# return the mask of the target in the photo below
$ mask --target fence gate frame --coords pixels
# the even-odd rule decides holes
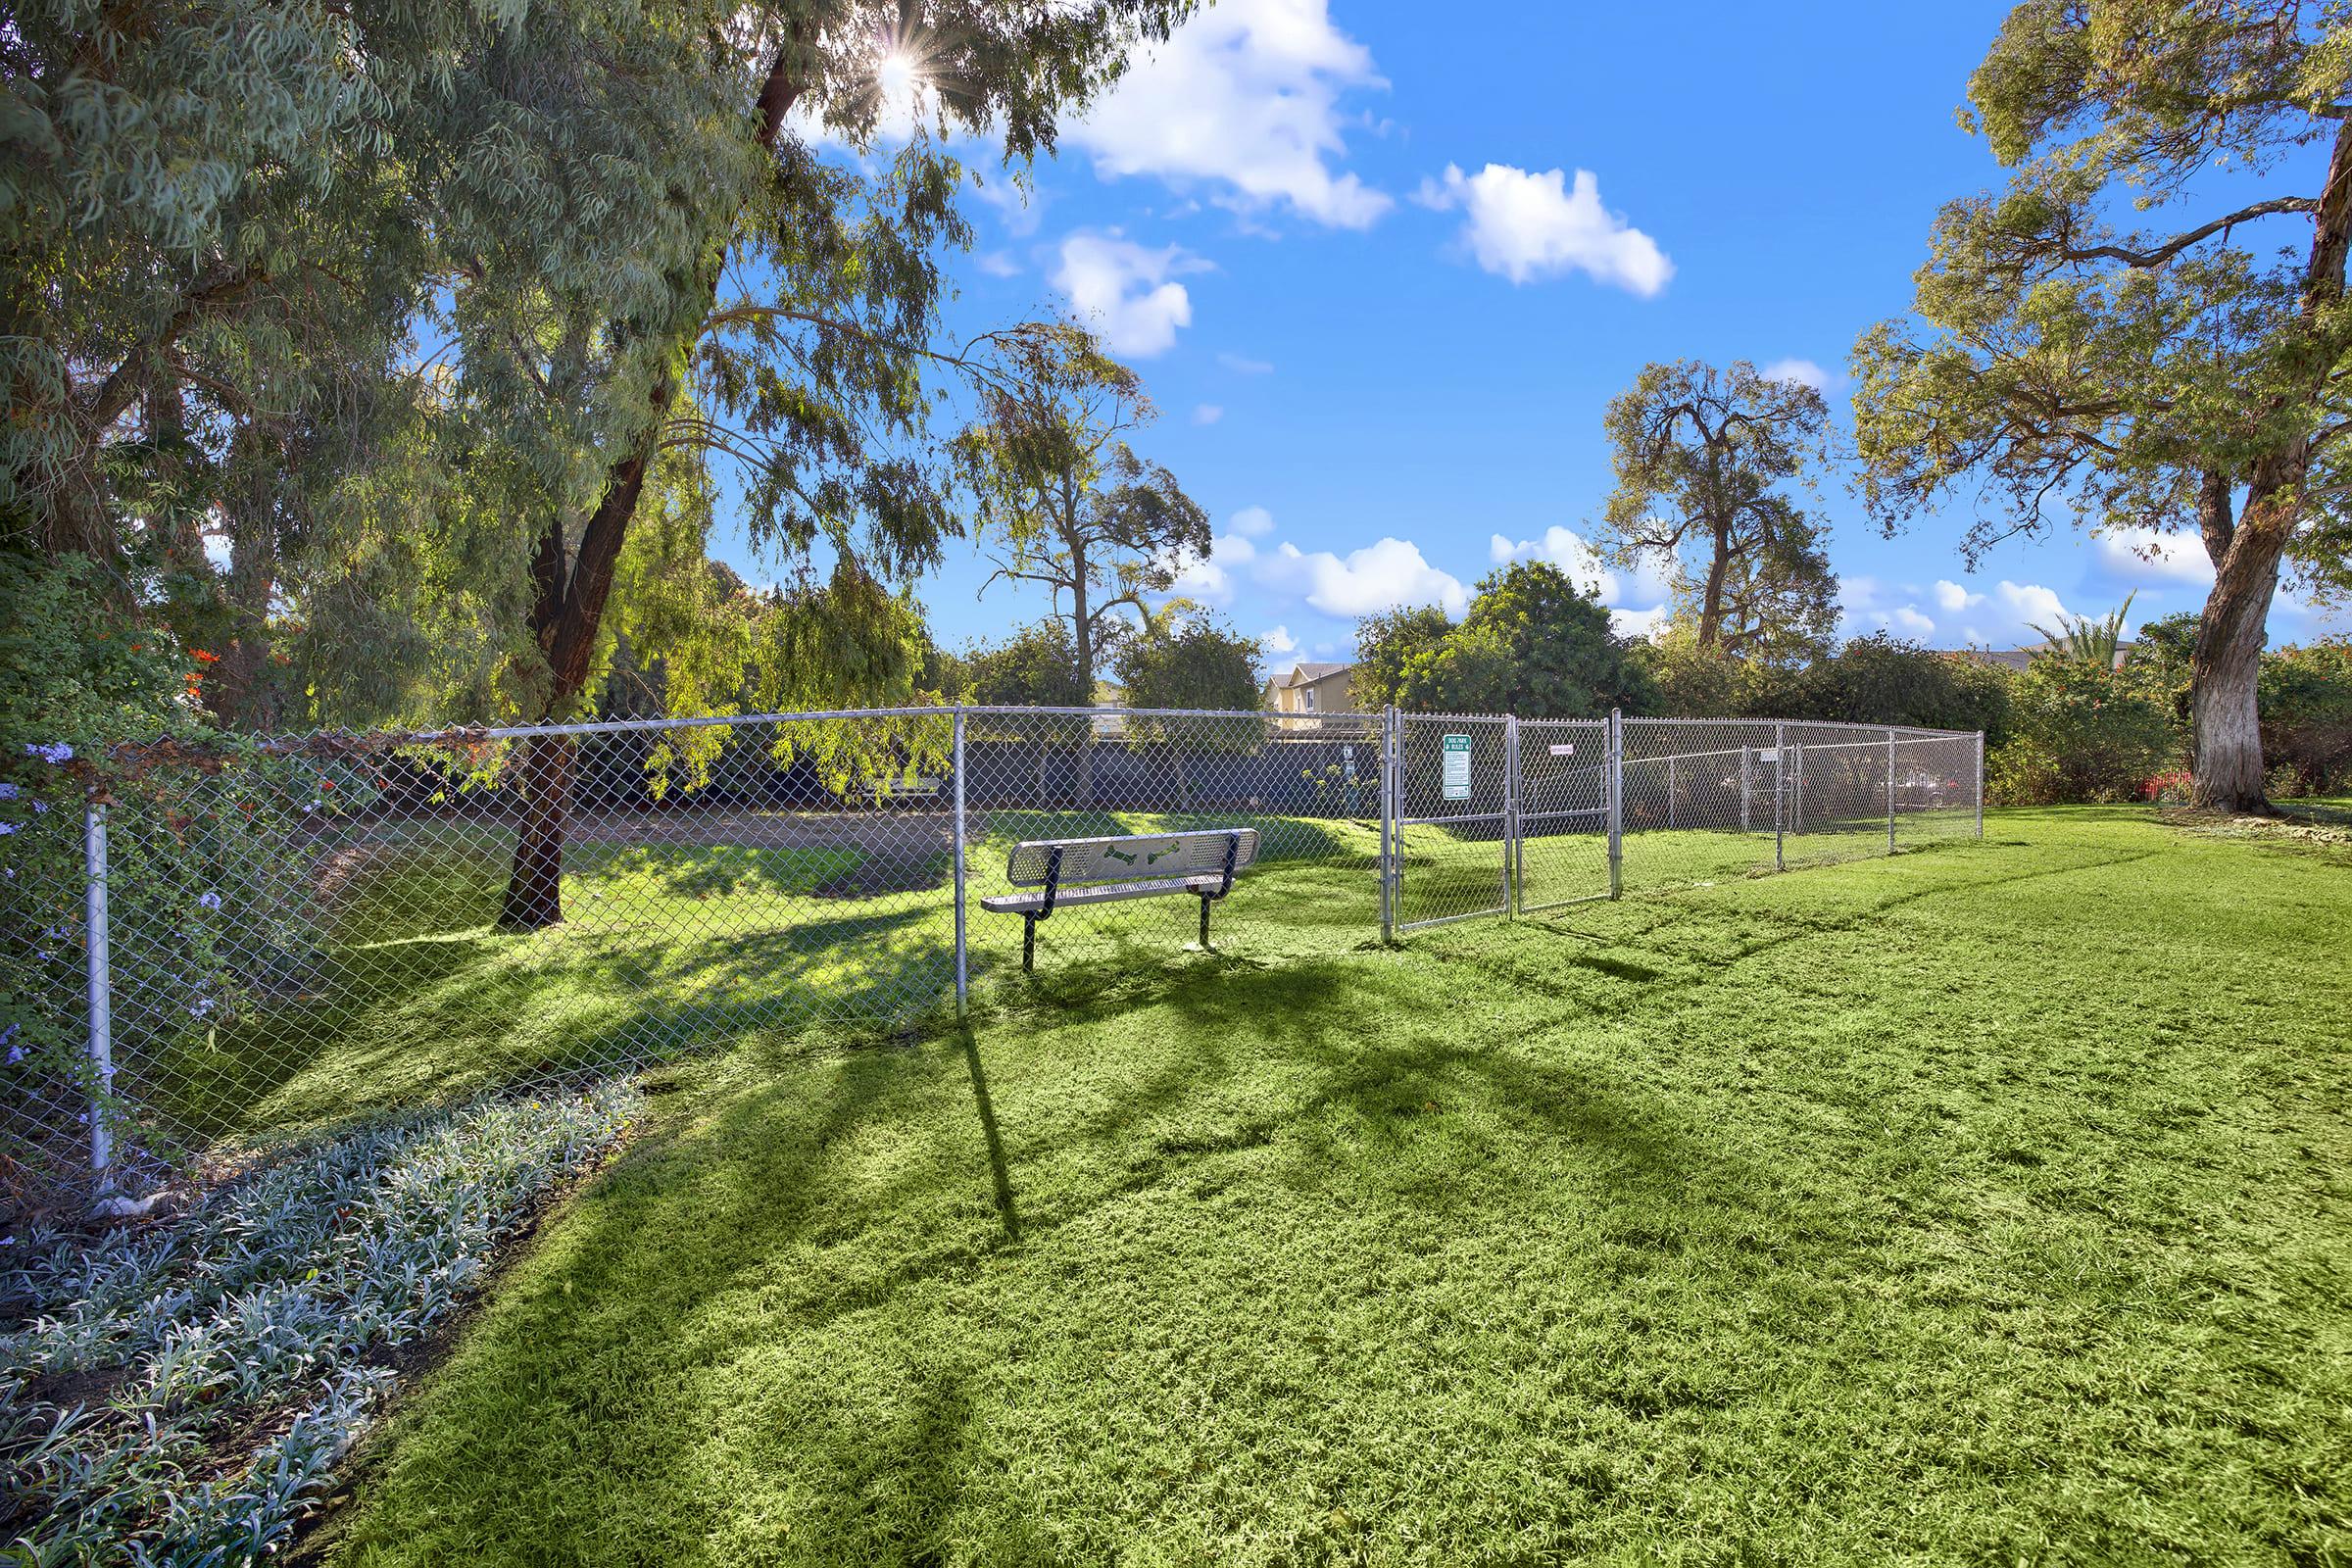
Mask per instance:
[[[1518,916],[1624,896],[1626,720],[1619,709],[1598,719],[1525,719],[1509,714],[1408,713],[1390,704],[1381,710],[1380,926],[1383,942],[1396,942],[1404,933],[1473,919]],[[1676,763],[1696,758],[1737,757],[1737,832],[1762,833],[1762,807],[1770,803],[1773,872],[1788,870],[1789,838],[1804,836],[1805,753],[1884,752],[1885,854],[1898,854],[1902,749],[1916,745],[1968,745],[1973,837],[1984,838],[1984,732],[1937,731],[1903,725],[1769,719],[1642,721],[1747,726],[1759,732],[1737,747],[1645,760],[1666,762],[1666,827],[1677,827]],[[1404,829],[1496,821],[1503,835],[1496,901],[1490,906],[1404,919]],[[1497,809],[1408,816],[1410,725],[1501,726],[1501,778]],[[1529,898],[1526,854],[1529,823],[1557,817],[1603,817],[1607,890],[1538,901]],[[1531,733],[1554,725],[1597,726],[1603,743],[1600,806],[1553,810],[1530,808],[1525,759]],[[1869,739],[1804,742],[1789,732],[1809,722],[1824,729],[1881,731]],[[1767,762],[1772,770],[1769,782],[1757,777]],[[1474,760],[1470,804],[1478,794]]]
[[[1516,864],[1518,846],[1518,718],[1514,715],[1405,712],[1392,706],[1384,710],[1384,727],[1390,738],[1391,763],[1383,803],[1383,940],[1393,940],[1406,932],[1480,918],[1516,917],[1519,887]],[[1494,902],[1476,908],[1457,908],[1417,919],[1405,919],[1404,831],[1472,823],[1498,823]],[[1410,766],[1414,725],[1438,727],[1441,737],[1438,782],[1441,792],[1451,788],[1443,760],[1448,751],[1460,751],[1468,760],[1462,804],[1474,807],[1480,803],[1482,781],[1490,787],[1484,798],[1496,801],[1494,808],[1410,815],[1414,772]],[[1499,750],[1498,766],[1482,774],[1478,760],[1478,740],[1483,731],[1495,735]],[[1458,736],[1470,744],[1459,749],[1445,745]]]

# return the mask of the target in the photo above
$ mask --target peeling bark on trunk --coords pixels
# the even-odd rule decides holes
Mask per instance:
[[[2257,685],[2267,618],[2295,512],[2291,492],[2266,471],[2271,487],[2258,492],[2234,526],[2224,522],[2218,530],[2201,514],[2209,549],[2218,532],[2228,543],[2216,563],[2217,576],[2201,615],[2191,664],[2194,801],[2201,806],[2236,811],[2269,811],[2258,715]]]

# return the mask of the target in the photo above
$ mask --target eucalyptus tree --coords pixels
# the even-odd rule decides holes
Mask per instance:
[[[1698,649],[1738,654],[1765,647],[1818,625],[1835,596],[1835,579],[1821,545],[1821,529],[1784,491],[1790,481],[1808,482],[1827,455],[1827,409],[1818,391],[1800,382],[1765,377],[1744,360],[1722,369],[1693,360],[1645,366],[1632,387],[1611,401],[1605,418],[1615,483],[1603,513],[1603,541],[1608,557],[1622,566],[1664,556],[1676,563]]]
[[[1134,371],[1109,357],[1084,328],[1065,324],[1038,334],[1019,346],[1016,374],[982,389],[980,414],[956,440],[956,457],[990,545],[994,581],[1030,582],[1044,587],[1069,630],[1074,664],[1082,687],[1090,691],[1107,653],[1131,619],[1151,614],[1150,598],[1171,587],[1187,560],[1206,558],[1212,545],[1208,517],[1164,466],[1138,458],[1125,438],[1156,416]]]
[[[898,588],[935,564],[961,524],[950,502],[956,477],[928,427],[945,385],[1020,375],[1025,327],[954,344],[944,336],[942,255],[970,241],[957,204],[966,176],[951,138],[977,137],[1012,164],[1052,151],[1058,117],[1113,77],[1137,38],[1166,31],[1184,0],[943,0],[916,10],[877,0],[682,1],[571,55],[535,47],[525,24],[511,47],[485,57],[480,82],[515,151],[486,176],[455,190],[442,222],[454,285],[442,319],[460,345],[452,422],[472,454],[466,514],[508,546],[517,597],[500,600],[506,698],[522,718],[569,717],[592,684],[619,562],[665,456],[739,466],[751,539],[808,604],[875,611],[878,641],[891,644]],[[516,762],[527,800],[502,917],[513,928],[556,922],[571,747],[552,736],[528,743]],[[883,83],[910,80],[912,100],[892,104]],[[515,211],[546,215],[518,235]]]
[[[2283,0],[2031,0],[2013,10],[1970,82],[1967,123],[2011,172],[2004,189],[1953,202],[1938,215],[1916,285],[1915,319],[1879,324],[1856,344],[1854,406],[1865,502],[1887,530],[1974,484],[1976,511],[1960,542],[1971,562],[2000,540],[2064,521],[2109,529],[2196,530],[2217,574],[2200,618],[2190,676],[2196,800],[2218,808],[2260,808],[2266,788],[2255,696],[2266,622],[2284,562],[2323,585],[2345,583],[2344,441],[2352,416],[2345,391],[2352,324],[2343,290],[2352,229],[2352,29],[2340,6]]]

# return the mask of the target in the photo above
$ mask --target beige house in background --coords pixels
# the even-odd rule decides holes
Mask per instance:
[[[1264,708],[1275,712],[1305,714],[1353,711],[1350,663],[1301,662],[1293,665],[1286,675],[1278,673],[1267,681],[1264,692]]]

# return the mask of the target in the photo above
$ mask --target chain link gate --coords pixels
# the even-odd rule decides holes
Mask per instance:
[[[1519,720],[1518,725],[1518,832],[1513,851],[1518,912],[1531,912],[1612,896],[1616,858],[1611,803],[1616,774],[1612,761],[1612,726],[1606,719]]]
[[[1505,716],[1406,714],[1390,711],[1392,757],[1387,849],[1390,870],[1389,924],[1396,933],[1509,911],[1512,906],[1516,822],[1516,721]]]

